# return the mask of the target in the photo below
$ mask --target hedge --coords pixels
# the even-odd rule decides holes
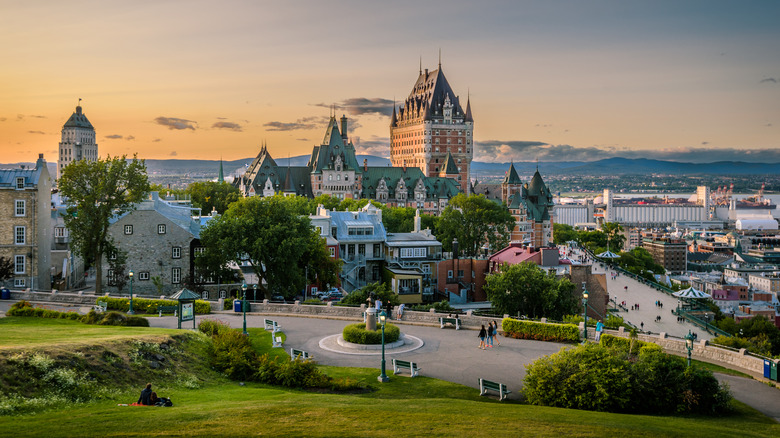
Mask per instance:
[[[135,313],[158,314],[157,306],[178,306],[178,301],[174,300],[139,298],[133,298],[133,309]],[[96,299],[96,304],[99,302],[106,302],[108,310],[114,310],[126,313],[129,309],[129,298],[117,298],[104,296]],[[195,314],[209,314],[211,311],[211,306],[209,302],[201,300],[195,300]]]
[[[627,338],[619,337],[607,334],[602,334],[599,344],[609,348],[613,348],[628,352],[631,346],[631,339]],[[634,347],[633,351],[635,354],[640,350],[656,349],[663,351],[661,347],[654,343],[642,341],[634,338]]]
[[[345,341],[357,344],[374,345],[382,343],[382,333],[381,326],[374,331],[367,331],[364,323],[359,323],[346,326],[343,331],[342,335]],[[391,343],[397,341],[400,336],[400,329],[396,326],[389,323],[385,325],[385,343]]]
[[[570,324],[554,324],[517,320],[507,318],[502,321],[502,329],[507,336],[517,339],[528,339],[549,342],[565,342],[576,343],[580,341],[580,332],[578,326]]]
[[[134,326],[149,327],[149,323],[147,319],[142,317],[127,315],[118,312],[96,313],[93,309],[87,315],[81,315],[75,312],[61,312],[53,310],[40,308],[34,308],[31,303],[23,300],[14,304],[5,315],[11,316],[40,317],[54,319],[66,319],[78,321],[87,324],[127,326]]]

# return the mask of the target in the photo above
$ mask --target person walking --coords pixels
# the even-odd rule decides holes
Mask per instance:
[[[500,341],[497,322],[494,319],[493,323],[494,333],[494,337],[498,345],[500,346]]]
[[[604,326],[602,320],[599,320],[596,325],[596,336],[595,338],[596,342],[599,342]]]
[[[397,320],[401,320],[404,312],[405,307],[405,303],[401,303],[397,310]]]
[[[492,322],[489,322],[487,329],[487,338],[486,347],[494,348],[493,347],[493,342],[494,330]]]
[[[485,339],[487,334],[485,326],[483,324],[478,334],[478,336],[480,339],[480,343],[478,348],[485,349]]]

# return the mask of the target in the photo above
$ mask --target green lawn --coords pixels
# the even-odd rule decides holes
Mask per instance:
[[[142,327],[130,327],[87,325],[80,322],[67,320],[27,317],[6,317],[0,319],[0,348],[16,347],[39,346],[43,345],[80,344],[101,340],[109,340],[143,336],[173,334],[179,330]],[[34,336],[30,335],[34,331]]]

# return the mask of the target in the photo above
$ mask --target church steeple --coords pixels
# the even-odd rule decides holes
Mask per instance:
[[[224,183],[224,178],[223,165],[222,158],[220,158],[219,169],[217,182],[222,183]]]

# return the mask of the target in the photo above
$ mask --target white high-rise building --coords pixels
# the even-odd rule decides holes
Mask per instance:
[[[98,146],[95,139],[95,130],[87,118],[82,112],[82,108],[79,104],[74,112],[63,126],[62,130],[61,141],[59,144],[59,155],[57,169],[57,178],[59,179],[65,166],[76,160],[81,160],[96,161],[98,157]]]

